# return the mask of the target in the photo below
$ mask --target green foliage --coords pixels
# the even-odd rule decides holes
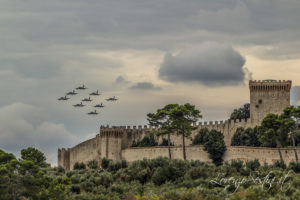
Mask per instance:
[[[258,131],[258,127],[253,128],[249,128],[245,129],[241,127],[238,127],[236,131],[231,140],[231,145],[234,146],[261,146],[261,144],[259,141],[257,136],[259,132]]]
[[[245,164],[247,168],[248,168],[253,171],[257,170],[260,166],[260,164],[258,160],[259,159],[255,159],[253,160],[247,161]]]
[[[241,107],[238,109],[233,109],[235,110],[231,113],[230,118],[231,119],[245,119],[250,118],[250,105],[251,104],[247,103],[245,104]]]
[[[90,169],[98,169],[99,168],[98,163],[98,161],[94,160],[90,160],[92,161],[89,161],[87,165],[89,168]]]
[[[50,165],[46,163],[46,158],[43,153],[36,149],[32,147],[28,147],[27,149],[22,149],[21,152],[21,159],[24,160],[30,160],[34,162],[36,164],[41,167],[46,167],[50,166]]]
[[[290,162],[289,167],[287,167],[297,173],[300,173],[300,163],[298,162]]]
[[[109,165],[110,160],[106,158],[102,158],[101,163],[101,167],[105,169],[107,169]]]
[[[0,150],[0,199],[31,199],[35,200],[52,199],[56,199],[60,200],[65,199],[65,178],[63,184],[58,181],[58,177],[50,178],[47,176],[45,176],[45,171],[40,169],[40,167],[48,166],[45,162],[45,157],[43,160],[43,154],[39,151],[33,148],[29,148],[22,151],[21,156],[23,157],[18,162],[13,155]]]
[[[285,161],[275,161],[273,165],[273,167],[277,168],[286,169],[287,167],[285,163],[283,162]]]
[[[205,143],[204,144],[204,150],[208,152],[210,157],[216,165],[218,165],[222,164],[222,157],[226,150],[226,146],[224,140],[224,135],[220,132],[215,130],[211,130],[208,135],[207,133],[204,138]]]
[[[73,167],[74,170],[79,170],[86,169],[86,165],[82,162],[76,162]]]
[[[158,146],[157,138],[156,137],[154,133],[155,132],[149,132],[148,135],[144,136],[141,141],[136,142],[134,141],[132,145],[132,147],[145,147]]]
[[[258,140],[261,142],[262,146],[269,147],[279,147],[286,146],[289,144],[289,140],[288,135],[292,128],[295,127],[295,122],[292,120],[288,118],[284,118],[281,116],[274,114],[268,114],[263,120],[260,127],[259,128]]]
[[[158,145],[161,146],[168,146],[168,139],[162,138],[162,142]],[[174,146],[174,142],[173,144],[171,141],[170,146]]]
[[[198,133],[197,133],[192,141],[192,144],[195,145],[203,145],[205,143],[204,139],[205,135],[209,133],[209,130],[207,128],[204,128],[200,129]]]

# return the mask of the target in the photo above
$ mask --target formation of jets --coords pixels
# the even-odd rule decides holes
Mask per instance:
[[[82,104],[82,102],[79,104],[72,105],[75,107],[81,107],[86,106]]]
[[[99,113],[98,114],[96,109],[95,111],[92,111],[87,114],[89,115],[98,115]]]
[[[95,92],[93,92],[89,93],[89,97],[87,98],[82,99],[80,103],[72,105],[74,106],[72,107],[82,107],[87,106],[82,102],[90,102],[94,100],[90,98],[92,97],[90,96],[99,96],[101,95],[98,90]],[[68,97],[68,95],[75,95],[79,93],[74,90],[71,91],[66,93],[66,95],[57,99],[57,100],[62,101],[66,101],[71,98]],[[79,86],[74,89],[78,90],[84,90],[88,89],[84,84],[81,86]],[[106,99],[106,101],[117,101],[118,99],[114,96]],[[87,112],[88,115],[97,115],[99,114],[96,109],[95,111]],[[102,103],[92,106],[95,108],[103,108],[105,107]]]
[[[75,92],[75,90],[72,91],[65,94],[68,95],[74,95],[79,94]]]
[[[97,96],[101,95],[98,93],[98,89],[96,92],[93,92],[88,95],[93,95]]]
[[[111,97],[105,100],[108,101],[115,101],[119,100],[115,98],[115,96]]]
[[[86,101],[89,102],[93,100],[89,97],[90,98],[85,98],[81,101]]]
[[[87,89],[84,84],[83,85],[76,88],[76,90],[83,90]]]
[[[102,103],[100,104],[98,104],[93,107],[97,108],[103,108],[104,106]]]
[[[66,96],[65,96],[63,97],[58,98],[59,101],[64,100],[66,100],[71,99]]]

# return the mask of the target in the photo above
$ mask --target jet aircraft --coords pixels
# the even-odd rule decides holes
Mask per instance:
[[[117,101],[119,99],[115,98],[115,96],[111,97],[105,100],[108,101]]]
[[[78,90],[83,90],[87,89],[84,84],[83,85],[76,88]]]
[[[76,95],[77,94],[74,89],[73,91],[71,91],[65,94],[68,95]]]
[[[65,96],[63,97],[58,98],[59,102],[61,100],[66,100],[71,99],[66,96]]]
[[[102,103],[100,104],[98,104],[93,107],[97,108],[103,108],[104,106]]]
[[[97,91],[99,90],[95,91],[97,92],[93,92],[88,95],[93,95],[97,96],[101,94]]]
[[[92,111],[87,114],[89,115],[98,115],[99,113],[95,110],[96,111]]]
[[[82,102],[79,104],[72,105],[75,107],[82,107],[86,105],[82,104]]]
[[[81,101],[91,101],[93,100],[89,97],[90,98],[85,98]]]

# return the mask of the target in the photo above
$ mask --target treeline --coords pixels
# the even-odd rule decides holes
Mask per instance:
[[[146,159],[129,163],[125,161],[114,161],[103,158],[100,162],[94,160],[87,163],[76,163],[73,170],[69,171],[65,171],[62,167],[51,167],[45,161],[44,154],[33,148],[27,148],[19,160],[13,155],[0,150],[0,199],[9,200],[21,199],[44,200],[61,200],[65,199],[76,200],[166,200],[197,200],[212,199],[216,200],[227,199],[284,199],[299,199],[299,195],[300,175],[295,173],[300,173],[300,163],[292,163],[288,166],[281,162],[277,162],[273,165],[261,164],[256,160],[246,162],[234,160],[230,162],[225,162],[221,165],[217,166],[212,163],[196,161],[188,161],[164,158],[160,157],[152,160]],[[274,182],[265,182],[263,185],[258,183],[254,184],[248,183],[237,185],[233,182],[229,182],[223,185],[218,185],[218,178],[233,179],[239,180],[253,176],[254,171],[256,175],[255,178],[263,180],[267,176],[277,181],[286,176],[283,186]]]
[[[263,120],[260,126],[257,126],[253,128],[248,128],[246,129],[242,128],[238,128],[232,138],[231,145],[234,146],[247,146],[264,147],[268,147],[277,148],[281,161],[283,159],[280,148],[285,147],[293,147],[296,161],[298,161],[298,157],[296,147],[300,145],[300,133],[299,124],[297,123],[300,118],[300,106],[297,107],[291,106],[284,109],[283,113],[281,115],[269,113]]]

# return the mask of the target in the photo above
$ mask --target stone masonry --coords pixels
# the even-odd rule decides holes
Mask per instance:
[[[228,149],[224,156],[224,160],[234,159],[249,160],[257,158],[262,162],[272,162],[278,159],[276,150],[265,148],[241,147],[230,147],[231,139],[237,128],[242,127],[246,128],[253,127],[260,124],[263,118],[269,113],[273,113],[278,114],[282,112],[284,108],[290,105],[290,92],[292,81],[287,81],[264,80],[262,81],[249,81],[250,97],[250,118],[248,119],[202,122],[193,125],[198,128],[192,134],[192,138],[202,128],[214,129],[223,133],[225,142],[228,147]],[[66,148],[58,149],[58,165],[63,167],[68,170],[72,169],[76,162],[82,162],[86,163],[91,160],[96,160],[100,161],[103,157],[115,160],[125,159],[129,161],[145,158],[152,158],[160,156],[164,156],[167,151],[167,147],[153,148],[131,148],[133,141],[138,141],[150,131],[157,127],[143,126],[120,126],[118,127],[100,126],[100,133],[96,137],[81,143],[71,148],[65,149]],[[195,146],[191,147],[187,147],[187,156],[189,160],[196,159],[207,161],[208,156],[201,146]],[[175,146],[172,148],[176,157],[181,158],[179,154],[174,152],[180,152],[181,141],[181,137],[172,134],[171,139]],[[267,160],[263,158],[272,151],[272,159]],[[186,145],[189,146],[192,142],[186,139]],[[291,161],[295,158],[289,156],[287,162]],[[287,148],[286,153],[291,152]],[[239,152],[248,152],[244,154]],[[147,153],[151,151],[151,155]]]

